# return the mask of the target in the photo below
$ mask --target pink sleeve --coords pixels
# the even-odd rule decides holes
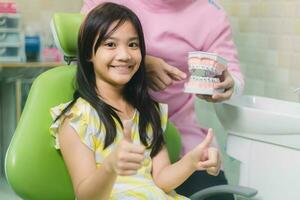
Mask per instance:
[[[219,16],[219,21],[218,19],[215,28],[208,40],[206,44],[207,49],[208,47],[208,52],[213,52],[217,53],[223,57],[228,61],[228,70],[234,79],[235,83],[234,94],[240,94],[243,92],[244,86],[244,79],[240,69],[240,65],[238,57],[238,53],[235,45],[233,40],[231,28],[229,22],[225,13],[223,13],[223,14]]]

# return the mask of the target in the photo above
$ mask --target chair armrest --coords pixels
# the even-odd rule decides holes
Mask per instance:
[[[242,186],[224,185],[217,185],[219,186],[215,186],[207,188],[198,192],[197,192],[190,197],[191,200],[203,200],[208,197],[214,194],[228,193],[233,194],[234,194],[249,198],[254,196],[256,195],[258,191],[255,189],[247,187]]]

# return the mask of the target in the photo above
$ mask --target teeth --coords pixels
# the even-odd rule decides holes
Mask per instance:
[[[192,75],[198,76],[202,76],[207,77],[207,76],[209,77],[213,77],[217,74],[211,70],[203,69],[191,69],[190,71]]]
[[[192,75],[190,78],[190,80],[205,82],[210,83],[218,83],[220,82],[219,78],[206,77],[194,76]]]
[[[226,68],[227,62],[225,63],[221,60],[217,59],[220,57],[217,54],[209,53],[190,52],[189,54],[189,58],[188,63],[190,74],[191,74],[190,79],[188,83],[186,83],[185,90],[186,92],[191,93],[206,94],[211,95],[215,93],[214,85],[217,83],[220,83],[220,79],[215,76],[219,75],[223,74],[222,73]],[[206,56],[201,56],[203,54]]]
[[[114,66],[116,67],[120,67],[129,68],[131,66]]]
[[[193,63],[189,65],[190,71],[197,70],[197,69],[204,70],[211,72],[215,74],[216,74],[218,73],[216,68],[214,67],[201,64],[200,64]]]

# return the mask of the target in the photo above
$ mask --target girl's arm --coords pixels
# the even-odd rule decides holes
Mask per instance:
[[[60,129],[58,134],[61,151],[65,162],[72,180],[73,186],[76,196],[78,200],[93,200],[108,199],[112,190],[112,188],[117,176],[115,172],[109,167],[108,162],[104,162],[100,168],[96,168],[96,162],[94,156],[94,152],[81,142],[80,138],[73,128],[69,125],[69,121],[70,120],[66,119]]]
[[[218,150],[214,148],[209,147],[213,139],[213,134],[210,128],[209,131],[204,141],[184,156],[180,160],[173,164],[170,164],[168,153],[165,146],[153,159],[153,163],[152,172],[153,179],[156,184],[167,193],[176,188],[180,185],[196,170],[200,170],[207,169],[211,175],[218,175],[220,168],[220,162]]]
[[[124,129],[124,138],[110,154],[104,160],[100,168],[96,168],[96,164],[94,152],[85,145],[82,142],[80,138],[73,128],[69,124],[68,119],[65,119],[59,131],[59,140],[61,151],[73,183],[75,193],[78,200],[96,200],[109,199],[112,189],[118,175],[134,175],[142,165],[142,161],[144,160],[144,154],[145,148],[144,146],[131,143],[130,139],[130,129],[128,127]]]

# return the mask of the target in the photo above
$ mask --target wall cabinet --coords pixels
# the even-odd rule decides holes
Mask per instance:
[[[17,13],[7,14],[9,13],[0,13],[0,63],[9,62],[20,62],[25,61],[24,39],[24,35],[21,30],[21,15]]]

